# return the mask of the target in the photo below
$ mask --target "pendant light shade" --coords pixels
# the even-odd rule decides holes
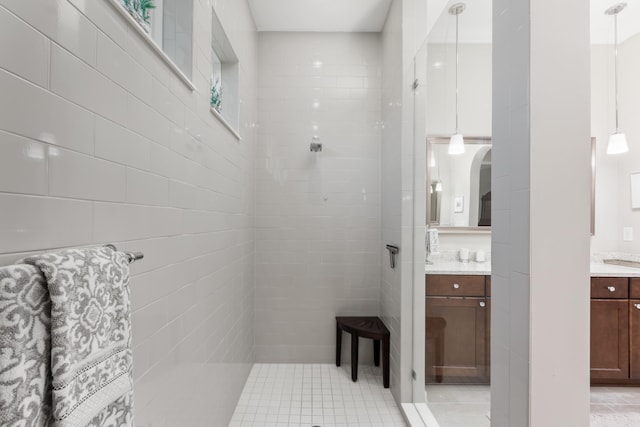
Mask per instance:
[[[454,155],[461,154],[465,152],[464,140],[462,135],[458,133],[451,136],[450,141],[448,148],[448,154]]]
[[[459,107],[458,102],[458,75],[459,53],[459,43],[458,20],[459,15],[465,10],[466,6],[464,3],[456,3],[449,8],[448,13],[456,17],[456,56],[455,79],[455,91],[456,95],[455,100],[455,132],[451,137],[448,150],[448,154],[455,155],[463,154],[465,151],[464,141],[463,136],[459,133],[458,124]]]
[[[628,146],[625,134],[623,133],[615,133],[610,135],[607,147],[607,154],[619,154],[628,152]]]
[[[618,96],[618,35],[617,22],[618,14],[626,7],[627,3],[620,3],[612,6],[605,11],[605,15],[614,15],[614,70],[615,92],[615,131],[609,138],[607,149],[607,154],[618,154],[625,153],[629,150],[625,134],[619,131]]]

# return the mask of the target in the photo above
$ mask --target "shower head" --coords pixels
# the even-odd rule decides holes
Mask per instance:
[[[322,143],[319,142],[320,140],[318,136],[313,136],[312,141],[310,145],[310,151],[313,152],[321,152],[322,150]]]

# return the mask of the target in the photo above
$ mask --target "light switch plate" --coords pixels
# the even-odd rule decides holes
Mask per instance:
[[[631,227],[624,227],[623,230],[623,240],[626,241],[633,241],[633,228]]]

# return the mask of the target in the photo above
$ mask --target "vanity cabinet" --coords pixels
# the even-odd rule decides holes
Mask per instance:
[[[595,384],[640,384],[640,279],[595,277],[591,281],[591,382]]]
[[[629,325],[630,369],[630,379],[634,381],[635,384],[640,384],[640,278],[633,278],[630,280],[629,297]]]
[[[485,276],[467,275],[426,275],[426,383],[468,383],[485,384],[489,382],[488,360],[489,354],[489,329],[488,302],[486,289]]]
[[[426,274],[425,278],[426,290],[426,383],[449,383],[488,384],[490,376],[490,330],[491,276],[468,275]],[[640,278],[616,277],[592,277],[591,282],[591,351],[591,383],[596,384],[625,385],[640,385]]]

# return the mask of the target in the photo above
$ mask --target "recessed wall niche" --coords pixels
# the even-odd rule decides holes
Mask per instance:
[[[221,23],[214,9],[212,9],[212,37],[211,41],[212,59],[211,94],[211,111],[234,135],[238,139],[240,139],[239,130],[239,110],[240,106],[239,99],[239,60]]]

